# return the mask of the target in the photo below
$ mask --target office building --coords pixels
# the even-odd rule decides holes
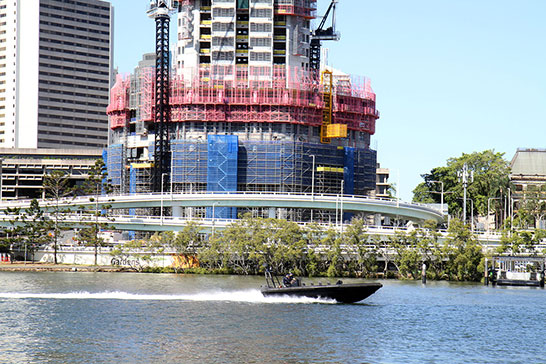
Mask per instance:
[[[107,145],[108,131],[108,119],[105,112],[107,106],[112,75],[112,32],[113,10],[109,2],[97,0],[25,0],[0,0],[0,148],[99,148]]]

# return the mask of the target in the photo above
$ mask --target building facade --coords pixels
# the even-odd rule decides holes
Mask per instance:
[[[293,68],[309,69],[311,21],[316,15],[316,0],[201,0],[189,1],[179,1],[178,14],[178,41],[176,50],[175,65],[178,74],[183,74],[188,70],[212,64],[221,65],[237,65],[242,67],[282,65]]]
[[[393,198],[390,194],[390,184],[389,180],[390,174],[390,170],[387,168],[382,168],[378,162],[376,170],[376,186],[375,190],[371,191],[370,197],[377,198]]]
[[[0,148],[0,200],[36,199],[44,198],[46,194],[43,185],[44,177],[54,171],[64,171],[68,177],[71,186],[81,184],[88,178],[89,172],[95,165],[96,161],[102,157],[103,149],[84,149],[80,150],[68,149],[60,149]]]
[[[523,199],[530,186],[540,190],[541,188],[543,191],[546,184],[546,149],[526,148],[519,148],[513,157],[510,164],[511,171],[510,176],[510,182],[514,185],[515,189],[512,193],[511,197],[517,200]]]
[[[112,76],[113,10],[109,2],[98,0],[77,1],[73,0],[0,0],[0,147],[7,148],[99,148],[107,145],[108,131],[108,119],[104,112],[107,106]]]
[[[376,187],[376,151],[369,147],[379,114],[375,106],[375,95],[367,78],[352,76],[326,66],[317,71],[309,68],[310,27],[315,15],[316,0],[185,0],[178,2],[178,41],[170,88],[170,121],[168,127],[170,146],[170,173],[164,175],[174,192],[194,193],[205,192],[262,192],[366,195]],[[111,102],[108,108],[111,132],[111,143],[108,149],[108,170],[114,187],[125,193],[149,192],[153,164],[155,122],[153,108],[153,89],[154,69],[142,62],[131,77],[119,76],[111,92]],[[287,217],[297,220],[332,220],[332,211],[305,211],[295,206],[272,213],[270,209],[251,211],[254,216]],[[215,217],[235,217],[245,209],[225,207],[215,209]],[[212,210],[192,208],[182,212],[185,217],[211,217]]]

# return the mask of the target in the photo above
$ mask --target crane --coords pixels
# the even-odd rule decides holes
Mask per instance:
[[[335,18],[336,6],[339,0],[332,0],[325,14],[322,18],[321,22],[317,28],[313,31],[311,35],[310,50],[310,68],[316,70],[320,70],[321,46],[321,41],[325,40],[329,40],[338,41],[340,38],[340,34],[335,31],[336,16]],[[324,28],[330,12],[332,12],[332,19],[331,26],[325,29]]]
[[[171,157],[169,135],[170,112],[169,87],[170,73],[169,32],[170,15],[175,10],[176,2],[169,0],[151,0],[149,9],[147,13],[149,17],[155,19],[156,25],[156,57],[155,80],[155,102],[154,117],[155,131],[154,164],[152,170],[152,192],[161,192],[164,183],[163,179],[163,175],[170,175],[170,161]]]

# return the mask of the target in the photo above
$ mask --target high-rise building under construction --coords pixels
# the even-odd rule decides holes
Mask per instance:
[[[312,21],[316,16],[316,0],[184,0],[176,2],[178,38],[174,53],[169,90],[169,119],[167,127],[169,143],[169,172],[161,175],[162,182],[175,193],[256,191],[287,193],[321,193],[363,195],[375,188],[376,151],[370,149],[370,137],[374,132],[378,113],[375,107],[375,96],[367,79],[349,75],[323,65],[320,70],[312,65]],[[111,92],[111,102],[108,108],[111,132],[111,144],[108,150],[108,171],[114,188],[122,193],[150,192],[154,163],[154,135],[157,123],[154,117],[154,68],[148,55],[131,76],[119,76]],[[254,216],[289,217],[301,221],[308,220],[312,212],[292,206],[278,211],[253,209]],[[212,210],[190,208],[176,213],[188,217],[211,217]],[[214,212],[215,217],[233,218],[244,209],[223,207]],[[328,212],[314,211],[314,219],[329,219]]]

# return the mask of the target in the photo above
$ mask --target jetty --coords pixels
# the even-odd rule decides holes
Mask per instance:
[[[546,258],[534,256],[494,256],[491,260],[485,259],[484,282],[487,286],[489,284],[503,286],[521,286],[544,287],[545,277],[544,279]]]

